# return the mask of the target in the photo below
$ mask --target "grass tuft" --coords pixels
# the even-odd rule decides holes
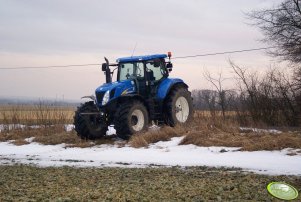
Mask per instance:
[[[171,139],[173,137],[178,137],[182,136],[186,134],[185,129],[185,127],[174,127],[174,128],[165,126],[167,127],[165,127],[156,129],[150,129],[150,130],[146,132],[141,134],[133,135],[129,141],[129,145],[135,148],[146,147],[150,144],[153,143],[155,143],[161,141],[167,141]]]

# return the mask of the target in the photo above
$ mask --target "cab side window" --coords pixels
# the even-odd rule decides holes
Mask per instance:
[[[132,63],[124,63],[126,64],[121,64],[120,74],[119,77],[119,81],[125,80],[129,79],[130,75],[133,75],[134,73],[134,67]]]
[[[163,78],[164,74],[165,74],[165,70],[162,64],[161,63],[159,67],[157,67],[155,66],[153,61],[147,61],[146,64],[146,71],[148,75],[148,78],[152,81],[158,81]]]
[[[124,63],[120,65],[119,77],[119,81],[126,80],[130,78],[144,78],[144,70],[143,63],[141,62],[135,62],[133,63]]]

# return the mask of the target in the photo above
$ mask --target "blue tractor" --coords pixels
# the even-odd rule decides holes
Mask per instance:
[[[97,88],[95,92],[95,96],[86,96],[93,100],[80,105],[75,113],[74,120],[75,129],[78,135],[84,139],[95,139],[104,136],[110,125],[114,125],[117,136],[123,139],[128,139],[133,134],[147,130],[150,124],[155,123],[159,125],[168,125],[173,127],[178,124],[184,124],[192,120],[193,116],[193,107],[191,94],[188,90],[188,85],[183,82],[183,80],[176,78],[169,78],[169,73],[172,71],[171,54],[169,51],[168,55],[164,54],[160,54],[141,56],[134,56],[121,58],[117,59],[116,64],[110,64],[105,57],[106,63],[102,63],[102,69],[106,76],[106,83]],[[112,82],[112,78],[114,70],[117,70],[117,81]],[[109,67],[116,67],[112,72]],[[168,61],[164,61],[168,57]]]

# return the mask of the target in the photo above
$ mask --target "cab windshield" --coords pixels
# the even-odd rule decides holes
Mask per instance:
[[[118,81],[121,81],[130,79],[143,78],[144,76],[144,66],[143,62],[132,62],[130,63],[123,63],[119,64],[119,72]]]

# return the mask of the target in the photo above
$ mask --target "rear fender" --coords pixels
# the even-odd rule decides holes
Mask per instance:
[[[181,79],[176,78],[174,79],[167,78],[160,84],[157,93],[157,99],[162,100],[164,100],[171,90],[177,87],[179,87],[181,86],[185,88],[188,88],[188,85],[184,83],[185,82]]]

